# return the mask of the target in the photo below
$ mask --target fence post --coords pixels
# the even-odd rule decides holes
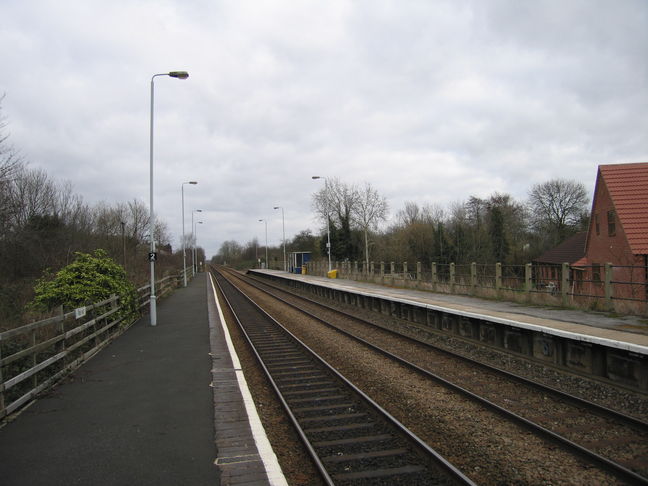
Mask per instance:
[[[61,335],[65,336],[65,314],[63,305],[58,307],[58,312],[62,318],[59,322],[59,327],[58,331]],[[68,364],[67,349],[67,343],[65,337],[60,341],[60,352],[64,352],[66,353],[63,359],[63,365],[64,367]]]
[[[495,288],[498,294],[500,292],[502,284],[502,264],[499,262],[497,262],[495,268]]]
[[[436,291],[437,285],[437,270],[436,263],[432,261],[431,268],[431,275],[433,291]]]
[[[613,275],[612,268],[613,268],[612,264],[608,262],[609,263],[605,263],[605,280],[604,284],[605,292],[605,302],[604,302],[606,310],[613,310],[612,295],[613,288],[612,287],[612,273]]]
[[[393,275],[395,271],[395,262],[390,262],[390,274],[392,274]]]
[[[476,293],[477,281],[477,266],[476,262],[472,262],[471,265],[471,283],[472,293],[474,294]]]
[[[561,280],[561,287],[562,305],[566,307],[568,304],[568,296],[569,274],[569,263],[562,263]]]
[[[449,269],[450,275],[450,291],[451,293],[455,293],[455,264],[456,263],[452,262]]]
[[[422,278],[422,264],[421,262],[417,262],[416,267],[416,273],[417,277],[416,278],[417,282],[420,282]]]
[[[527,263],[526,265],[525,263],[525,292],[527,297],[529,299],[532,286],[532,265],[531,263]]]
[[[370,264],[370,271],[372,282],[373,280],[373,279],[375,271],[375,265],[373,261],[371,261]]]
[[[380,274],[381,284],[384,285],[385,266],[384,262],[381,261],[380,264]]]
[[[408,272],[408,264],[405,260],[405,262],[403,262],[403,278],[405,279]]]
[[[4,416],[5,406],[4,385],[3,375],[2,371],[2,367],[0,364],[0,416]],[[0,345],[0,363],[2,360],[2,349]]]
[[[31,346],[32,348],[36,346],[37,342],[36,337],[36,330],[32,328],[31,335]],[[36,388],[38,384],[38,382],[37,377],[38,373],[35,373],[32,377],[32,388]],[[37,354],[34,350],[32,353],[32,367],[34,367],[38,364],[37,362],[37,358],[36,354]]]

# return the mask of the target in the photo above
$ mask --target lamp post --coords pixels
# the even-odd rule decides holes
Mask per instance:
[[[182,197],[182,239],[183,261],[183,284],[185,288],[187,286],[186,267],[186,252],[185,229],[185,222],[184,218],[185,214],[184,207],[184,185],[188,184],[192,185],[196,185],[198,181],[191,181],[182,183],[181,187]]]
[[[194,239],[194,245],[192,257],[192,265],[197,271],[197,250],[195,244],[197,243],[195,243],[197,239],[197,225],[199,224],[203,224],[203,222],[201,221],[197,221],[194,225],[193,229]]]
[[[328,267],[329,273],[332,269],[331,264],[331,249],[330,236],[329,217],[329,213],[328,190],[328,181],[326,177],[322,176],[312,176],[312,179],[325,179],[325,190],[326,212],[327,236],[327,243],[328,263]]]
[[[259,222],[264,222],[265,224],[265,243],[266,263],[266,269],[269,269],[268,253],[268,249],[267,230],[267,220],[263,219],[259,219]]]
[[[126,270],[126,248],[125,231],[125,227],[126,223],[124,221],[120,221],[122,237],[122,254],[123,266],[125,272]]]
[[[157,323],[156,308],[155,279],[155,259],[156,261],[154,228],[155,224],[154,209],[154,178],[153,163],[154,159],[153,155],[154,139],[154,78],[160,76],[167,76],[179,79],[187,79],[189,75],[186,71],[172,71],[172,72],[156,74],[152,76],[151,80],[150,95],[150,216],[149,220],[150,226],[150,250],[149,254],[150,268],[150,325],[155,327]]]
[[[283,266],[284,272],[287,271],[286,258],[286,249],[285,228],[285,222],[284,211],[283,207],[274,207],[275,210],[280,209],[281,209],[282,213],[282,219],[283,241]]]
[[[195,209],[193,210],[192,211],[192,276],[195,276],[195,233],[194,214],[197,212],[202,212],[202,209]]]

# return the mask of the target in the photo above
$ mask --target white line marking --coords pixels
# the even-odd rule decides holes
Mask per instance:
[[[215,288],[212,276],[209,274],[212,290],[228,349],[230,353],[233,365],[246,409],[252,432],[259,454],[263,463],[271,485],[276,486],[289,486],[281,469],[276,456],[271,446],[259,417],[253,400],[248,387],[237,355],[232,342],[218,298]]]

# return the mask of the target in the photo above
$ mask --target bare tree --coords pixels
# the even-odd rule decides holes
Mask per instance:
[[[568,230],[575,227],[579,224],[582,214],[586,209],[589,199],[584,184],[573,180],[553,179],[544,183],[535,184],[529,192],[529,205],[536,230],[540,232],[549,232],[554,238],[553,245],[568,237]]]
[[[382,196],[372,187],[370,183],[365,183],[362,189],[357,191],[356,203],[352,208],[352,217],[355,224],[361,228],[364,234],[365,260],[368,269],[369,263],[369,237],[368,239],[369,230],[377,228],[378,224],[386,219],[388,208],[387,200]]]
[[[399,210],[397,214],[397,218],[399,222],[402,226],[406,227],[415,223],[422,221],[423,217],[423,212],[419,205],[415,202],[411,201],[406,201],[403,209]]]
[[[6,130],[7,126],[6,120],[2,114],[2,107],[1,105],[5,95],[3,94],[0,98],[0,184],[7,180],[10,180],[14,173],[23,165],[21,157],[19,155],[12,145],[8,141],[9,135]],[[0,190],[2,190],[1,185]]]
[[[143,242],[148,229],[149,215],[148,207],[142,202],[137,199],[132,199],[134,200],[128,203],[129,213],[129,234],[132,239],[138,242]]]
[[[56,205],[58,192],[55,182],[49,177],[45,171],[38,169],[34,170],[22,169],[16,176],[12,182],[10,192],[12,211],[15,216],[12,224],[22,227],[26,225],[29,219],[35,216],[52,215],[56,213]]]
[[[337,178],[326,179],[325,187],[313,195],[313,207],[317,214],[326,222],[327,217],[334,226],[330,228],[331,238],[331,255],[335,254],[342,258],[353,258],[356,249],[351,232],[351,214],[357,204],[358,196],[358,189],[353,185],[345,184]]]

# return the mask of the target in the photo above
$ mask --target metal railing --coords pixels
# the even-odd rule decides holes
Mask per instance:
[[[557,265],[542,264],[506,265],[500,263],[490,264],[439,264],[433,263],[426,268],[419,262],[415,264],[389,262],[369,263],[344,261],[335,263],[334,268],[338,269],[338,278],[367,281],[394,286],[411,287],[438,292],[500,298],[512,300],[593,310],[614,311],[621,314],[648,315],[648,266],[626,266],[607,264],[573,267],[567,264]],[[326,262],[315,261],[308,263],[307,274],[326,276]]]
[[[0,333],[0,419],[17,410],[38,395],[49,388],[68,373],[77,368],[132,325],[141,315],[141,310],[149,303],[150,285],[138,288],[138,312],[126,312],[120,297],[116,295],[104,300],[66,312],[61,309],[59,315],[18,327]],[[182,284],[182,272],[178,275],[168,276],[156,282],[156,293],[160,298],[168,294]]]

